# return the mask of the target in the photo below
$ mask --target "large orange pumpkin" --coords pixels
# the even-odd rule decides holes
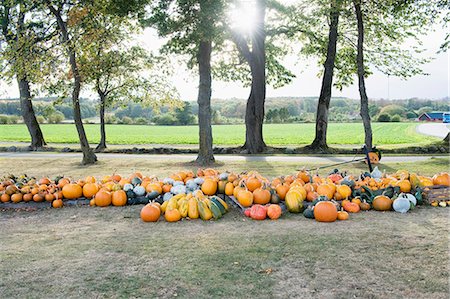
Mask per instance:
[[[338,186],[337,187],[337,192],[341,195],[343,199],[345,199],[351,196],[352,192],[351,188],[349,186],[345,185],[340,185]]]
[[[77,184],[69,183],[71,184],[67,184],[63,187],[62,191],[64,198],[69,199],[76,199],[81,197],[83,193],[83,191],[82,187]]]
[[[161,213],[160,209],[155,205],[151,204],[147,204],[141,209],[140,216],[143,222],[155,222],[159,220]],[[120,191],[115,191],[118,192]]]
[[[435,185],[439,185],[450,186],[450,174],[445,172],[443,172],[438,174],[437,174],[433,176],[433,184]]]
[[[211,179],[205,179],[201,187],[202,192],[206,195],[213,195],[216,193],[217,189],[217,182]]]
[[[95,183],[86,183],[83,187],[83,196],[89,199],[93,197],[99,190],[99,188],[97,184]]]
[[[282,214],[282,210],[280,206],[276,204],[272,204],[268,206],[267,211],[267,215],[270,219],[274,220],[280,218],[280,217]]]
[[[125,206],[127,202],[127,197],[125,191],[121,190],[117,190],[119,191],[114,191],[112,194],[112,205],[117,206]]]
[[[314,216],[316,220],[316,221],[323,222],[332,222],[336,221],[337,217],[337,211],[336,207],[332,202],[328,201],[322,201],[318,203],[317,203],[314,208]]]
[[[373,208],[378,211],[386,211],[391,210],[392,204],[392,200],[388,197],[384,195],[380,195],[375,197],[372,203]]]
[[[112,196],[110,192],[104,190],[100,190],[95,196],[95,205],[101,207],[105,207],[110,205],[112,201]]]
[[[261,187],[262,185],[261,181],[258,178],[254,177],[249,177],[246,181],[246,185],[248,190],[251,192],[252,192],[257,189]]]
[[[248,190],[244,189],[240,191],[239,192],[237,195],[237,199],[242,206],[244,207],[248,207],[252,205],[253,203],[253,193]]]
[[[411,184],[409,180],[405,179],[406,180],[399,180],[396,184],[396,186],[399,186],[401,191],[401,192],[408,193],[411,191]]]
[[[253,191],[253,203],[257,204],[261,204],[264,205],[270,202],[271,196],[271,194],[269,190],[261,188],[257,188],[257,189]]]
[[[164,216],[165,214],[165,220],[168,222],[176,222],[180,220],[181,218],[181,214],[178,209],[172,209],[170,210],[166,210]]]

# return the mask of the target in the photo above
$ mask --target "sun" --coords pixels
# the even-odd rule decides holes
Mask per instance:
[[[229,16],[231,21],[231,25],[232,29],[237,31],[243,34],[250,35],[255,30],[256,26],[256,18],[257,18],[256,14],[257,12],[256,7],[257,3],[253,0],[242,0],[240,1],[236,1],[230,12]]]

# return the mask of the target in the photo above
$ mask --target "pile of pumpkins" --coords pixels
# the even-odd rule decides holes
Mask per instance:
[[[159,219],[162,214],[167,221],[177,221],[183,218],[219,219],[228,209],[224,200],[214,195],[221,194],[233,196],[249,217],[256,220],[269,219],[277,219],[283,214],[279,204],[284,203],[290,213],[302,213],[308,218],[313,218],[318,221],[343,220],[348,219],[349,214],[372,209],[380,211],[394,210],[403,213],[413,208],[421,199],[416,190],[436,185],[450,186],[450,175],[446,173],[439,173],[432,177],[421,176],[404,170],[400,170],[392,174],[381,173],[377,168],[371,173],[363,173],[357,177],[335,170],[325,177],[302,170],[295,174],[275,178],[271,180],[254,171],[238,174],[230,172],[220,172],[214,169],[200,169],[195,173],[191,171],[179,171],[163,179],[145,176],[137,172],[125,178],[117,174],[105,176],[98,180],[91,175],[77,181],[66,177],[58,177],[53,180],[44,177],[39,180],[25,176],[7,176],[0,184],[0,201],[7,202],[49,201],[55,209],[62,207],[66,199],[86,198],[90,200],[90,205],[99,207],[144,204],[146,209],[159,207]]]

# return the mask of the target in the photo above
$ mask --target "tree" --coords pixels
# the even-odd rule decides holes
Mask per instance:
[[[84,33],[79,39],[80,54],[79,59],[79,68],[84,84],[88,85],[98,94],[100,105],[99,109],[101,138],[96,150],[103,151],[106,147],[105,110],[113,103],[120,101],[131,100],[157,106],[164,104],[174,104],[177,96],[175,92],[166,81],[166,74],[156,70],[164,70],[158,64],[160,59],[152,56],[139,46],[129,46],[131,36],[138,31],[136,27],[128,18],[108,13],[102,3],[94,2],[88,6],[84,6],[83,9],[88,8],[88,12],[81,14],[77,21],[77,26],[83,28]]]
[[[286,34],[279,21],[283,19],[288,9],[277,1],[256,0],[252,1],[231,1],[227,9],[233,11],[246,11],[252,15],[237,14],[237,18],[227,18],[223,21],[227,24],[227,32],[237,49],[238,55],[232,52],[233,58],[223,54],[229,49],[222,52],[222,60],[215,71],[222,79],[235,81],[240,80],[251,87],[245,111],[246,139],[244,146],[247,152],[253,154],[263,152],[266,147],[263,136],[263,126],[265,111],[266,85],[270,83],[276,87],[280,87],[292,80],[295,76],[282,65],[279,61],[288,51],[282,41]],[[240,18],[246,18],[253,23],[248,33],[238,26],[246,24],[233,24],[233,22],[241,23]]]
[[[44,43],[54,36],[54,32],[51,27],[46,25],[43,21],[42,16],[35,11],[36,8],[32,1],[2,0],[0,3],[0,23],[1,27],[0,36],[0,76],[9,80],[15,77],[19,88],[21,111],[22,116],[31,137],[30,149],[34,150],[38,149],[46,145],[40,126],[36,118],[32,102],[31,82],[37,83],[42,72],[41,62],[45,60],[44,49]],[[30,19],[31,12],[34,14],[34,19]]]
[[[185,101],[183,105],[183,107],[176,108],[175,110],[175,114],[179,125],[189,125],[193,123],[194,121],[194,117],[192,114],[191,108],[191,104],[189,102]]]
[[[75,45],[76,41],[74,37],[70,34],[68,25],[69,13],[75,6],[74,2],[70,1],[56,1],[46,0],[45,4],[56,21],[61,38],[61,41],[67,54],[69,60],[71,75],[73,79],[72,102],[74,113],[74,121],[76,126],[83,155],[82,163],[83,165],[96,163],[97,159],[96,155],[90,147],[87,138],[82,121],[81,117],[80,104],[79,100],[81,87],[81,75],[78,66],[77,55]],[[62,18],[66,15],[66,21]],[[57,2],[56,7],[53,2]]]
[[[363,15],[361,10],[361,6],[362,0],[353,0],[357,22],[358,33],[357,50],[357,64],[358,84],[361,104],[360,113],[363,122],[365,134],[365,144],[368,149],[372,149],[372,140],[373,142],[371,123],[369,108],[368,97],[366,92],[365,81],[364,54],[363,50],[364,44],[364,28]]]
[[[328,147],[326,139],[328,122],[328,112],[330,103],[334,69],[335,65],[337,40],[338,38],[338,28],[340,9],[340,0],[331,0],[330,3],[329,17],[330,21],[329,28],[328,42],[326,59],[324,65],[324,70],[321,89],[316,115],[316,123],[315,138],[310,146],[313,149],[327,150]]]
[[[212,145],[213,143],[211,123],[211,86],[212,82],[211,69],[211,55],[213,50],[213,46],[221,43],[219,24],[224,5],[224,1],[220,0],[197,0],[193,1],[175,0],[165,1],[159,0],[153,2],[150,9],[152,15],[144,23],[155,27],[158,31],[159,35],[169,39],[163,50],[170,53],[183,54],[188,55],[189,59],[188,66],[197,66],[199,74],[198,106],[199,138],[199,152],[196,162],[201,165],[205,165],[214,162]]]

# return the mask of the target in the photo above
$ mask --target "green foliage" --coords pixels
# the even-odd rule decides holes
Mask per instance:
[[[380,114],[387,114],[392,117],[393,116],[397,114],[402,116],[405,115],[406,111],[407,110],[403,107],[399,105],[393,104],[386,106],[381,109]]]
[[[49,114],[44,118],[46,118],[48,123],[51,124],[57,124],[61,123],[64,119],[64,114],[58,111],[55,111],[50,114]]]
[[[383,114],[379,114],[377,121],[378,119],[378,122],[389,122],[391,121],[391,117],[387,114],[381,113]]]
[[[392,122],[400,122],[401,120],[401,116],[398,114],[396,114],[392,116],[390,120]]]
[[[182,125],[186,125],[193,124],[195,120],[194,114],[193,116],[192,114],[191,107],[190,103],[185,101],[183,106],[175,109],[175,117],[177,120],[177,124]]]

